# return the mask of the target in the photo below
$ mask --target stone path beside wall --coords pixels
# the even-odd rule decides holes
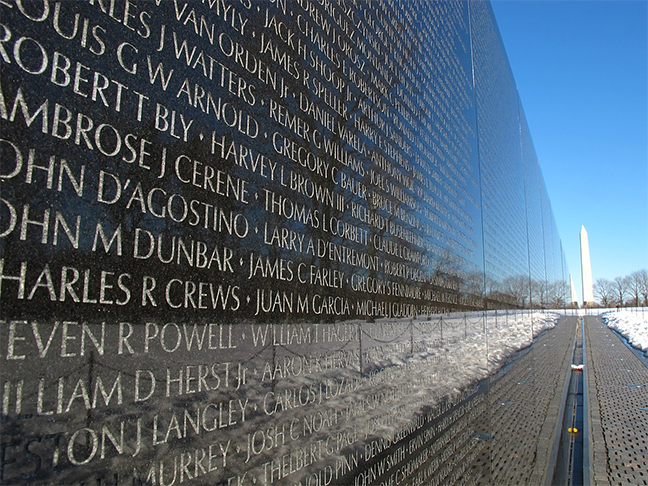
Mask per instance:
[[[585,336],[586,368],[592,451],[590,465],[591,484],[600,485],[648,485],[648,369],[598,317],[585,317]]]

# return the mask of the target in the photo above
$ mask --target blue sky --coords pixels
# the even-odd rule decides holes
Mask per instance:
[[[604,278],[612,279],[648,267],[648,2],[641,0],[491,0],[493,8],[515,78],[548,190],[569,268],[574,280],[578,296],[581,297],[579,236],[581,225],[585,226],[589,235],[593,279]]]

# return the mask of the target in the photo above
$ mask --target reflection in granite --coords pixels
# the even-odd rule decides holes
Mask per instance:
[[[110,326],[68,322],[50,325],[13,321],[8,328],[13,345],[7,373],[18,377],[28,355],[32,358],[36,379],[23,379],[12,388],[5,385],[5,408],[13,418],[6,430],[15,440],[5,446],[4,480],[10,482],[18,479],[47,481],[53,471],[62,483],[74,482],[89,475],[107,482],[117,470],[119,478],[130,477],[157,484],[197,478],[218,471],[218,476],[246,478],[263,484],[282,483],[287,477],[296,482],[322,473],[337,481],[372,463],[371,458],[417,431],[427,431],[450,406],[473,407],[483,399],[466,406],[465,397],[480,395],[480,382],[520,350],[530,345],[530,337],[554,326],[555,316],[548,314],[511,313],[507,326],[493,315],[459,313],[435,318],[330,324],[240,324],[236,325],[151,323],[136,328],[124,322]],[[489,345],[491,363],[479,358],[487,355]]]
[[[555,315],[519,309],[563,306],[567,273],[549,202],[512,78],[488,3],[452,1],[415,2],[209,1],[10,1],[0,2],[0,180],[0,349],[2,384],[0,479],[3,484],[358,484],[451,480],[489,447],[487,378],[504,367],[541,332],[552,327]]]

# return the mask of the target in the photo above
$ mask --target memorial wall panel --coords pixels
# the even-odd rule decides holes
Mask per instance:
[[[554,247],[553,242],[553,229],[551,220],[552,216],[551,212],[549,196],[545,185],[542,185],[543,219],[543,228],[545,255],[545,274],[546,276],[541,289],[541,300],[543,306],[548,306],[551,299],[549,284],[552,280],[554,272],[556,255],[554,255],[552,251]]]
[[[545,291],[543,294],[543,306],[547,308],[565,306],[571,301],[568,293],[568,273],[563,273],[563,261],[562,248],[546,187],[543,183],[543,231],[545,236],[546,272],[546,278]]]
[[[522,310],[530,301],[516,300],[510,289],[511,277],[547,272],[546,261],[562,264],[546,192],[525,207],[525,180],[522,152],[532,152],[531,138],[521,141],[515,87],[488,3],[456,1],[204,0],[92,0],[88,1],[0,0],[0,364],[2,388],[0,484],[170,485],[175,484],[437,484],[489,476],[493,426],[487,379],[533,341]]]
[[[519,285],[524,288],[529,276],[529,252],[523,159],[523,141],[520,135],[520,110],[517,90],[490,4],[486,2],[469,2],[471,10],[477,120],[481,177],[485,275],[485,306],[488,310],[485,315],[486,336],[488,343],[489,394],[487,400],[485,452],[481,462],[486,464],[477,470],[479,478],[487,484],[502,484],[510,481],[500,471],[507,468],[523,471],[526,458],[523,454],[514,452],[534,447],[534,435],[521,436],[506,421],[520,406],[515,391],[507,388],[502,374],[497,373],[511,358],[510,354],[499,352],[503,348],[507,348],[511,339],[522,342],[527,351],[534,338],[533,318],[529,319],[507,309],[520,305]],[[519,386],[532,394],[535,384],[532,379]],[[516,477],[511,483],[519,483]]]
[[[542,176],[526,118],[521,107],[520,108],[522,155],[524,166],[525,194],[525,202],[527,218],[527,228],[529,252],[529,276],[526,285],[519,285],[520,294],[526,298],[529,306],[537,305],[541,302],[538,293],[538,286],[546,280],[545,265],[542,202],[541,188],[543,183]]]
[[[571,300],[569,288],[569,274],[564,267],[564,256],[563,249],[556,223],[555,218],[552,224],[553,228],[553,252],[555,256],[555,262],[553,282],[555,282],[555,298],[552,307],[556,308],[569,306]]]
[[[506,291],[506,280],[528,274],[528,260],[526,226],[526,217],[524,209],[524,182],[521,155],[517,90],[499,34],[496,28],[490,5],[485,2],[470,2],[474,20],[472,29],[480,167],[481,171],[482,211],[484,230],[484,254],[486,277],[486,301],[493,301],[492,308],[514,304],[515,298]]]
[[[562,271],[561,275],[564,289],[562,294],[564,297],[567,306],[573,305],[571,297],[571,293],[570,274],[563,246],[561,241],[560,248],[561,246],[561,263]]]

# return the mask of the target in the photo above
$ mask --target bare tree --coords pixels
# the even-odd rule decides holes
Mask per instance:
[[[530,283],[531,291],[531,299],[532,307],[537,308],[544,308],[546,301],[546,281],[540,280],[532,279]]]
[[[619,306],[623,307],[625,303],[625,299],[628,294],[628,285],[629,277],[616,277],[614,280],[613,285],[617,303]]]
[[[609,280],[604,278],[600,278],[595,281],[594,287],[594,293],[602,307],[609,307],[614,304],[615,296],[615,289],[614,284]]]
[[[622,277],[616,277],[613,281],[603,278],[597,279],[594,285],[594,292],[601,306],[606,307],[616,304],[620,306],[629,305],[638,306],[648,306],[648,270],[643,269]]]
[[[634,307],[639,307],[640,304],[642,285],[640,273],[639,271],[635,271],[626,277],[627,281],[627,289],[629,296],[633,302]]]
[[[568,292],[569,288],[567,283],[563,280],[557,280],[551,283],[550,282],[548,292],[549,290],[550,300],[552,307],[557,309],[566,307],[568,300]]]
[[[508,278],[503,281],[502,286],[504,288],[505,292],[514,297],[516,304],[523,309],[526,305],[530,295],[530,282],[528,277],[523,275],[513,276]]]
[[[636,272],[640,283],[640,293],[643,298],[643,305],[648,307],[648,271],[645,269]]]

